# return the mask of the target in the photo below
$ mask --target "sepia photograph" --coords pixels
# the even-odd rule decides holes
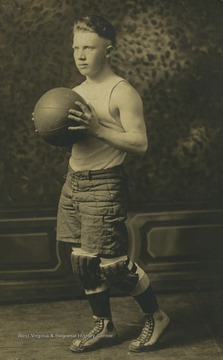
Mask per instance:
[[[0,65],[1,69],[0,108],[0,360],[68,360],[78,358],[89,360],[129,359],[152,360],[223,360],[223,0],[0,0]]]

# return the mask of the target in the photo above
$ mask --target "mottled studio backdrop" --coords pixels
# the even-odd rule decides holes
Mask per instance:
[[[0,25],[1,100],[0,123],[1,144],[0,155],[0,205],[2,209],[34,207],[56,207],[69,155],[65,150],[47,145],[34,131],[31,116],[35,103],[42,94],[52,88],[60,86],[73,87],[83,80],[73,65],[71,28],[75,17],[85,15],[91,11],[106,17],[117,27],[119,37],[113,59],[113,66],[116,72],[130,81],[140,93],[144,101],[145,115],[149,136],[149,151],[142,159],[131,155],[128,159],[128,172],[131,203],[142,204],[163,204],[196,202],[223,203],[223,103],[223,2],[219,0],[134,0],[0,0]]]

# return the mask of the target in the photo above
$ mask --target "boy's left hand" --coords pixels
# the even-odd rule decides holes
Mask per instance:
[[[78,125],[74,126],[70,126],[68,129],[72,131],[78,131],[82,130],[92,136],[97,136],[97,133],[101,126],[97,115],[92,105],[88,104],[87,106],[82,103],[76,100],[75,104],[79,106],[82,111],[79,111],[74,109],[70,109],[69,112],[68,118],[74,120]]]

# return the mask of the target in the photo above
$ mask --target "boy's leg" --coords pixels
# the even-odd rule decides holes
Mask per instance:
[[[84,334],[82,338],[75,339],[72,343],[70,349],[74,352],[82,352],[96,349],[103,346],[110,345],[116,337],[117,333],[112,321],[111,316],[109,289],[105,280],[101,277],[99,263],[100,263],[100,259],[97,254],[89,253],[78,248],[73,248],[71,256],[71,260],[74,273],[84,289],[92,310],[95,326],[88,334]]]
[[[169,317],[160,309],[155,295],[150,284],[150,281],[144,270],[140,268],[137,264],[132,262],[127,256],[122,256],[122,257],[110,259],[101,259],[102,261],[100,265],[102,271],[109,281],[121,289],[131,294],[138,303],[145,315],[145,324],[139,337],[131,342],[129,349],[132,351],[141,351],[156,344],[169,324]]]
[[[154,292],[151,286],[150,281],[146,273],[136,263],[137,271],[139,278],[138,282],[131,292],[131,294],[138,303],[144,313],[145,317],[145,322],[140,335],[129,344],[129,350],[135,352],[150,348],[155,345],[167,329],[170,321],[168,316],[160,309]]]

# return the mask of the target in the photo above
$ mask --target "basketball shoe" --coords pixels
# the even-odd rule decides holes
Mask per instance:
[[[117,342],[118,336],[117,332],[114,326],[112,321],[108,319],[100,318],[93,316],[95,323],[95,327],[87,334],[79,334],[78,338],[74,340],[73,341],[70,347],[70,350],[74,352],[83,352],[97,349],[102,347],[109,346],[110,346]]]
[[[130,343],[129,348],[130,351],[137,352],[152,349],[157,343],[167,330],[169,326],[170,322],[169,318],[163,311],[159,309],[155,313],[151,314],[145,314],[145,323],[140,335]]]

